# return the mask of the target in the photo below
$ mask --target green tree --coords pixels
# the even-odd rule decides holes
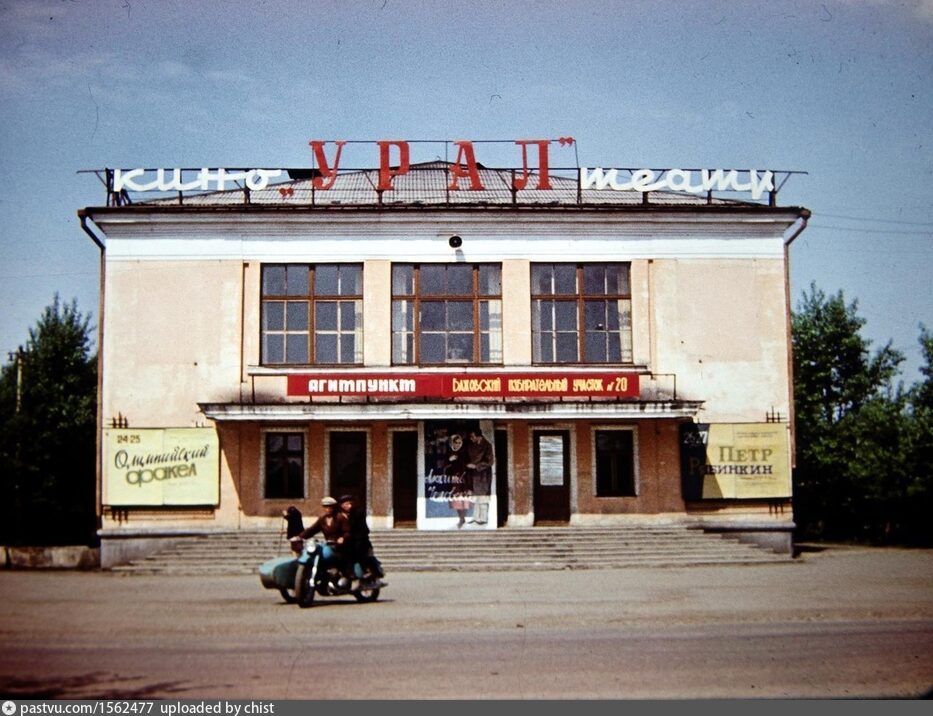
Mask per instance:
[[[888,344],[871,355],[870,342],[859,334],[865,322],[857,313],[857,302],[846,304],[842,291],[830,297],[811,284],[809,294],[805,293],[792,317],[797,465],[794,472],[795,518],[804,537],[833,539],[877,539],[886,532],[889,512],[905,492],[904,455],[910,445],[910,427],[905,421],[906,396],[891,384],[904,357]]]
[[[91,352],[91,319],[78,310],[76,301],[63,306],[57,294],[52,304],[46,308],[35,327],[30,329],[27,344],[0,373],[0,488],[2,492],[4,541],[23,544],[89,544],[95,539],[96,519],[96,480],[95,455],[97,378],[95,357]]]
[[[933,545],[933,523],[930,518],[933,513],[933,334],[921,324],[919,342],[925,364],[919,368],[924,379],[914,386],[909,396],[913,427],[907,494],[909,499],[907,520],[905,526],[905,538],[913,544]]]

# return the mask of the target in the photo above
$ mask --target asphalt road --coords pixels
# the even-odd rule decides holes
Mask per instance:
[[[833,548],[784,565],[512,573],[396,573],[377,604],[359,604],[351,599],[323,599],[307,610],[284,604],[276,592],[262,589],[257,577],[164,578],[69,572],[0,572],[0,695],[21,698],[157,698],[296,699],[345,698],[414,699],[842,697],[919,697],[933,689],[933,551]]]

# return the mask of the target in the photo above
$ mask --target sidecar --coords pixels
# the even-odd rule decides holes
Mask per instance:
[[[298,558],[288,557],[279,557],[260,564],[259,572],[262,585],[266,588],[279,590],[282,597],[287,603],[296,603],[295,588],[296,579],[299,563]]]

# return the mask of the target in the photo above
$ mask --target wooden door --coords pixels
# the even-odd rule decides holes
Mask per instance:
[[[534,506],[535,524],[560,523],[570,522],[570,437],[568,431],[558,430],[534,432]]]

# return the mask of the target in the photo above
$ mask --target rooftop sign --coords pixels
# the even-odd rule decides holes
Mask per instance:
[[[396,190],[398,180],[426,168],[447,172],[444,179],[446,192],[476,192],[506,189],[516,195],[524,191],[549,192],[575,185],[580,192],[632,192],[644,194],[661,191],[710,195],[714,192],[748,192],[756,202],[766,193],[776,195],[775,172],[752,169],[618,168],[580,167],[574,151],[574,167],[553,167],[552,148],[575,148],[577,142],[571,136],[555,139],[516,139],[503,142],[514,146],[516,163],[513,168],[492,170],[477,159],[477,146],[492,143],[487,141],[449,140],[434,142],[419,140],[377,140],[364,142],[341,140],[310,140],[311,166],[303,169],[265,168],[197,168],[121,169],[107,170],[107,190],[116,195],[127,192],[198,192],[237,190],[259,192],[279,181],[302,179],[312,191],[323,192],[339,187],[338,178],[351,172],[364,172],[371,188],[378,195]],[[441,168],[434,162],[420,165],[412,162],[412,144],[444,144],[446,156],[453,153],[453,161],[443,160]],[[348,144],[371,146],[374,154],[370,169],[346,168],[345,151]],[[290,196],[287,188],[280,188],[283,197]]]

